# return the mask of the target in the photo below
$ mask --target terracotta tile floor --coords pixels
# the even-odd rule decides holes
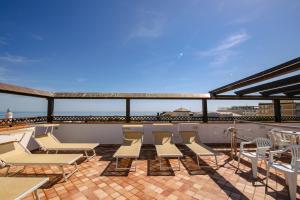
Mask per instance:
[[[264,163],[259,163],[259,178],[253,181],[250,169],[252,165],[244,159],[240,165],[241,171],[236,173],[237,160],[231,161],[227,152],[222,149],[216,149],[221,154],[217,157],[220,165],[219,169],[213,168],[199,169],[192,154],[183,146],[178,146],[186,156],[181,161],[181,171],[164,170],[160,172],[158,163],[155,159],[155,148],[147,147],[143,149],[140,160],[136,161],[137,167],[137,172],[119,172],[114,170],[115,163],[112,156],[116,149],[115,147],[101,147],[97,148],[97,156],[92,159],[88,162],[82,161],[79,165],[79,171],[69,178],[68,182],[63,182],[62,177],[56,167],[28,167],[16,176],[48,176],[51,180],[37,191],[41,199],[49,199],[53,200],[60,199],[130,199],[203,199],[207,200],[230,199],[288,199],[288,191],[282,174],[271,171],[270,187],[265,193],[265,176]],[[170,159],[169,161],[165,160],[163,164],[167,166],[177,167],[177,160]],[[203,157],[203,164],[207,163],[213,165],[214,157]],[[132,162],[128,160],[122,160],[121,166],[129,166]],[[33,195],[28,195],[25,200],[33,199]],[[12,168],[12,172],[19,169],[20,168]]]

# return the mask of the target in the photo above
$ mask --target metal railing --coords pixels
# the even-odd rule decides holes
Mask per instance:
[[[126,116],[53,116],[52,118],[53,122],[80,122],[84,123],[95,122],[126,122]],[[133,122],[185,122],[183,121],[190,122],[202,122],[203,119],[202,116],[130,116],[130,121]],[[235,116],[233,117],[208,117],[208,121],[216,122],[217,121],[224,121],[228,122],[237,121],[266,122],[274,122],[274,116]],[[47,123],[47,116],[39,116],[37,117],[27,117],[8,119],[0,119],[0,126],[14,125],[19,124],[42,123]],[[296,122],[300,121],[300,117],[290,116],[283,116],[282,119],[283,122],[289,122],[296,121]]]

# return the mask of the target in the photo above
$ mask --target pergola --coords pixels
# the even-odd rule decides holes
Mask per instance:
[[[203,122],[208,122],[207,104],[207,100],[211,100],[215,99],[222,100],[274,100],[275,122],[281,122],[280,100],[300,100],[300,75],[290,75],[294,72],[300,70],[300,57],[294,59],[271,68],[253,75],[213,90],[208,93],[193,93],[189,94],[185,93],[112,93],[90,92],[50,92],[13,85],[10,84],[0,83],[0,92],[35,97],[46,98],[48,102],[47,113],[47,122],[52,122],[54,109],[54,99],[122,99],[126,100],[126,122],[130,122],[130,100],[141,99],[158,99],[181,100],[202,100],[202,111],[203,115],[202,118]],[[271,81],[258,85],[253,85],[260,82],[281,76],[284,75],[289,75],[291,76],[276,80]],[[226,95],[221,93],[237,90],[234,95]]]

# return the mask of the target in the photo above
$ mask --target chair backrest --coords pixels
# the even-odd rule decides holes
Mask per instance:
[[[139,144],[141,144],[143,139],[143,132],[124,132],[124,143]]]
[[[172,140],[172,134],[171,132],[163,131],[155,131],[154,133],[153,131],[154,138],[154,142],[156,145],[171,144]]]
[[[43,134],[35,137],[35,139],[40,146],[43,147],[48,147],[59,144],[59,143],[56,139],[56,138],[49,133],[45,134]]]
[[[257,148],[256,153],[257,157],[265,157],[266,155],[266,151],[271,148],[272,148],[272,142],[271,140],[267,138],[263,138],[259,137],[260,138],[255,138],[254,141],[256,144]]]
[[[10,141],[12,142],[1,143],[0,146],[0,159],[5,161],[5,159],[11,156],[25,154],[27,154],[26,150],[17,142],[15,141]]]
[[[255,138],[254,140],[256,144],[256,145],[258,148],[265,147],[272,147],[272,141],[270,139],[266,138],[258,137],[259,138]]]
[[[196,142],[197,134],[197,132],[195,131],[181,131],[179,132],[183,142],[183,144],[190,144]]]
[[[298,171],[299,169],[300,171],[300,145],[290,145],[288,148],[290,149],[292,158],[291,161],[291,165],[292,169],[294,169]]]
[[[122,126],[123,135],[124,143],[125,144],[142,144],[143,140],[144,132],[144,127],[143,125],[133,124],[126,125],[128,124]]]
[[[270,140],[271,140],[273,145],[276,146],[277,146],[277,140],[275,134],[271,133],[273,132],[268,132],[267,135]]]

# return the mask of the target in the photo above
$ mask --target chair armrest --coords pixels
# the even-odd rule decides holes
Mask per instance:
[[[251,141],[249,142],[241,142],[240,145],[240,152],[243,152],[244,150],[244,145],[249,144],[253,144],[254,142],[255,141]]]
[[[273,163],[273,158],[275,154],[283,153],[289,150],[289,148],[285,148],[281,150],[270,151],[269,156],[269,163]]]

